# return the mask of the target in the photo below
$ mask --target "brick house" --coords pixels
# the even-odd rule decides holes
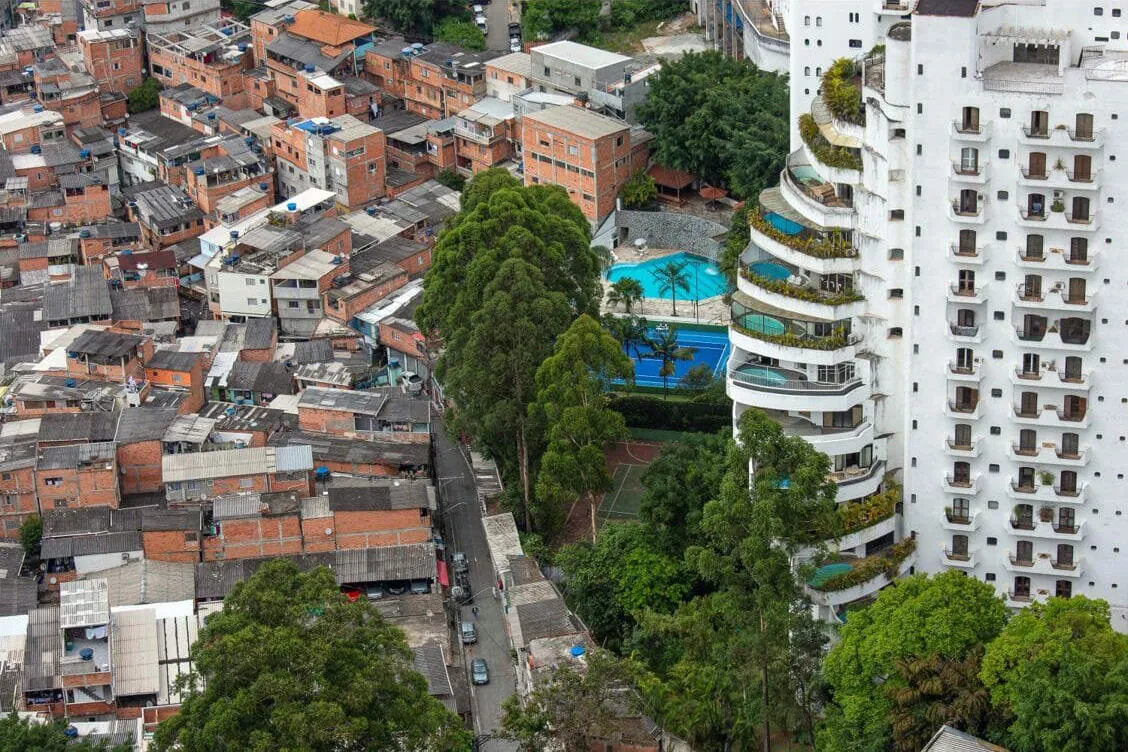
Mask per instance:
[[[457,115],[454,128],[456,164],[457,169],[465,174],[476,174],[512,159],[514,152],[513,140],[515,124],[513,105],[494,98],[486,97],[460,111]]]
[[[98,443],[43,448],[39,452],[36,465],[36,488],[41,510],[61,508],[99,506],[118,508],[120,497],[115,443],[111,441]]]
[[[2,536],[7,539],[18,539],[20,526],[26,517],[39,512],[35,482],[35,468],[37,461],[37,448],[34,436],[24,436],[14,440],[0,442],[0,515],[2,522]]]
[[[155,508],[144,508],[142,516],[141,534],[145,558],[164,562],[197,563],[201,560],[202,514],[201,510],[162,510]]]
[[[304,496],[312,493],[312,453],[309,446],[247,448],[185,454],[165,455],[162,459],[162,477],[168,501],[181,501],[207,499],[236,494],[296,491]]]
[[[123,410],[117,427],[116,440],[117,463],[120,469],[120,487],[124,495],[162,491],[162,437],[179,414],[175,408],[130,407]]]
[[[328,468],[332,473],[379,478],[411,478],[426,477],[430,475],[430,447],[428,443],[396,440],[346,438],[299,431],[286,435],[287,444],[303,444],[311,446],[316,467]]]
[[[77,33],[78,46],[82,54],[86,70],[98,82],[98,87],[126,94],[142,83],[144,71],[143,60],[144,49],[139,30],[124,28],[117,28],[103,31],[89,29]]]
[[[92,329],[84,332],[67,346],[67,374],[89,378],[96,378],[123,383],[131,377],[139,381],[144,381],[144,364],[152,357],[153,349],[152,341],[147,337],[110,330],[97,330]]]
[[[175,255],[172,251],[165,249],[158,251],[117,255],[111,260],[104,260],[108,278],[117,279],[124,288],[147,287],[179,287],[178,265]]]
[[[432,539],[432,514],[435,508],[433,487],[426,481],[421,480],[361,486],[329,487],[328,502],[332,514],[335,544],[340,549],[391,546],[425,542]]]
[[[409,280],[409,275],[398,265],[386,263],[379,263],[361,272],[346,278],[338,278],[333,287],[326,295],[324,310],[327,317],[345,325],[350,325],[355,316],[392,292],[404,286]]]
[[[166,86],[189,83],[218,98],[232,109],[241,109],[245,104],[246,97],[243,86],[243,72],[252,68],[253,59],[250,50],[250,28],[232,18],[213,26],[147,34],[150,72]]]
[[[180,404],[180,414],[196,413],[203,405],[205,401],[203,362],[203,354],[198,352],[185,352],[170,350],[156,350],[145,364],[146,378],[152,386],[187,393],[187,398]]]
[[[216,499],[213,506],[214,533],[206,536],[203,543],[203,557],[206,561],[300,554],[303,550],[299,494],[272,494],[267,496],[249,494]]]
[[[292,420],[292,416],[282,411],[265,407],[244,405],[226,402],[211,401],[199,411],[200,417],[214,421],[213,434],[225,442],[241,443],[246,447],[263,447]]]
[[[570,198],[590,221],[598,221],[612,212],[620,188],[632,175],[632,151],[630,127],[627,123],[575,106],[561,105],[525,115],[521,122],[521,139],[525,169],[525,185],[559,185],[567,191]]]
[[[135,250],[141,242],[141,232],[138,223],[115,222],[81,226],[78,231],[79,251],[82,263],[86,265],[95,264],[105,256],[128,250]]]
[[[431,417],[430,406],[427,401],[406,396],[397,388],[363,391],[356,391],[310,387],[303,391],[298,402],[298,420],[300,430],[353,438],[410,441],[425,443],[430,441]]]

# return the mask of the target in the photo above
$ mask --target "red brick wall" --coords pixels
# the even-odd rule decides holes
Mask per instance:
[[[118,465],[124,472],[120,473],[120,482],[123,493],[129,494],[160,491],[162,482],[161,444],[159,440],[122,444],[118,444],[116,453]]]
[[[86,71],[95,78],[101,87],[126,94],[142,82],[143,62],[143,46],[137,38],[121,40],[89,40],[79,37],[78,44],[83,55]],[[114,70],[114,63],[119,67]]]
[[[327,317],[331,318],[346,325],[358,313],[366,309],[379,300],[408,283],[408,276],[404,274],[386,280],[350,297],[337,300],[335,304],[329,304],[328,300],[323,301],[323,309]]]
[[[193,563],[200,561],[201,555],[200,533],[180,530],[174,531],[144,531],[142,536],[144,555],[146,559],[151,559],[170,562]]]
[[[41,507],[44,511],[57,508],[54,499],[65,499],[68,507],[106,507],[117,508],[120,501],[117,473],[117,462],[112,461],[108,470],[102,465],[75,470],[71,469],[43,470],[36,473],[36,488]],[[61,484],[54,486],[47,486],[46,478],[61,478]]]
[[[0,496],[6,497],[4,501],[13,500],[12,504],[6,503],[0,505],[0,536],[11,539],[20,537],[18,527],[28,515],[38,513],[38,505],[35,491],[34,472],[33,468],[27,467],[3,471],[8,477],[6,481],[0,474]]]
[[[226,520],[219,523],[220,535],[207,537],[204,542],[204,561],[298,554],[302,552],[301,526],[298,514],[246,519]]]
[[[336,550],[335,523],[333,517],[326,517],[302,520],[303,549],[305,553],[313,553],[331,551]],[[332,532],[328,535],[324,534],[326,529]]]
[[[422,517],[417,509],[358,512],[338,512],[334,514],[334,524],[337,547],[341,549],[399,545],[425,542],[431,539],[431,517]]]

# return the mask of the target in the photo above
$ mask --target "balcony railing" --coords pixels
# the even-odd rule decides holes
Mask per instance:
[[[1026,167],[1022,167],[1021,171],[1024,178],[1034,180],[1044,180],[1048,179],[1048,174],[1044,167],[1036,171]]]
[[[957,477],[949,475],[945,477],[947,485],[956,488],[972,488],[972,483],[970,477]]]
[[[1077,215],[1070,213],[1065,213],[1066,221],[1072,224],[1083,224],[1087,225],[1092,223],[1092,215],[1089,214]]]
[[[950,439],[946,439],[947,446],[951,449],[957,451],[968,452],[974,450],[974,443],[958,443],[954,440],[949,438]]]
[[[1023,126],[1023,133],[1028,138],[1043,138],[1048,139],[1050,136],[1050,130],[1046,127],[1040,127],[1036,128],[1028,126]]]
[[[748,364],[730,370],[728,375],[735,383],[769,391],[832,394],[845,394],[862,385],[861,378],[851,378],[842,382],[828,383],[799,378],[789,377],[788,373],[776,368],[754,364]],[[750,372],[741,368],[754,368],[757,372]]]
[[[978,325],[970,326],[963,326],[955,324],[950,324],[950,330],[953,335],[964,337],[973,337],[977,336],[980,328]]]
[[[1081,530],[1080,526],[1076,524],[1070,525],[1062,525],[1054,524],[1053,529],[1055,533],[1067,535],[1075,535]]]
[[[1074,141],[1083,142],[1092,142],[1096,140],[1095,131],[1089,130],[1080,131],[1076,129],[1068,129],[1069,138]]]
[[[979,250],[974,247],[966,248],[952,243],[950,247],[953,255],[959,257],[979,257]]]
[[[1024,283],[1019,283],[1016,288],[1018,297],[1021,300],[1029,302],[1041,302],[1043,299],[1042,288],[1029,286]]]
[[[956,552],[945,548],[944,553],[945,557],[950,560],[964,562],[970,561],[970,554],[967,552]]]
[[[1026,567],[1033,567],[1034,564],[1033,559],[1019,558],[1013,554],[1009,554],[1009,561],[1013,566]]]
[[[955,295],[963,297],[977,297],[977,289],[973,286],[951,284],[950,287],[951,292]]]
[[[1033,531],[1035,528],[1035,524],[1033,518],[1020,517],[1010,517],[1010,523],[1011,527],[1016,530],[1029,531]]]
[[[1072,560],[1066,561],[1055,559],[1051,560],[1051,565],[1053,569],[1068,571],[1075,571],[1078,565]]]
[[[1016,367],[1014,370],[1017,378],[1024,380],[1041,380],[1042,376],[1041,371],[1027,371]]]
[[[1024,446],[1012,444],[1012,450],[1016,455],[1025,456],[1037,456],[1039,453],[1039,447],[1031,446]]]
[[[1067,177],[1072,182],[1089,183],[1093,182],[1093,176],[1092,172],[1083,172],[1067,171]]]
[[[1044,222],[1046,219],[1046,214],[1045,210],[1036,210],[1020,209],[1020,214],[1023,219],[1029,221],[1035,221]]]
[[[1060,420],[1070,422],[1080,422],[1084,421],[1087,411],[1084,410],[1076,411],[1057,410],[1057,415]]]
[[[974,413],[978,406],[978,401],[968,402],[963,402],[949,401],[948,404],[951,411],[959,413]]]
[[[962,204],[957,200],[953,200],[952,205],[953,213],[958,216],[965,217],[979,217],[982,213],[982,208],[981,204],[970,205]]]

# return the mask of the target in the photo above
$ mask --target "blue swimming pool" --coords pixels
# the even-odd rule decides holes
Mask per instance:
[[[753,262],[749,267],[752,273],[770,279],[780,281],[787,281],[792,275],[791,270],[785,266],[774,262],[765,261]]]
[[[798,235],[804,230],[803,226],[782,216],[775,213],[768,213],[763,216],[765,220],[779,231],[787,235]]]
[[[773,385],[778,386],[785,385],[789,380],[786,375],[771,367],[759,366],[745,366],[736,370],[740,376],[749,378],[751,381],[769,386]]]
[[[842,562],[838,562],[825,565],[816,570],[807,584],[814,588],[819,588],[834,577],[851,571],[853,567],[850,563]]]
[[[786,331],[786,324],[778,319],[762,314],[752,314],[750,313],[740,317],[739,324],[747,329],[764,334],[773,335],[783,335]]]
[[[662,293],[661,286],[655,275],[655,271],[671,262],[682,266],[689,288],[689,293],[679,289],[677,296],[679,300],[701,300],[725,294],[728,289],[728,282],[718,266],[707,259],[683,252],[635,263],[620,262],[613,265],[606,276],[611,283],[627,277],[637,279],[643,287],[644,297],[651,298],[670,298],[670,292]]]

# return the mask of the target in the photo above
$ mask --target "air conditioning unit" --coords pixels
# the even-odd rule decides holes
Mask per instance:
[[[1059,200],[1064,199],[1064,191],[1060,189],[1054,189],[1052,193],[1053,200]]]

